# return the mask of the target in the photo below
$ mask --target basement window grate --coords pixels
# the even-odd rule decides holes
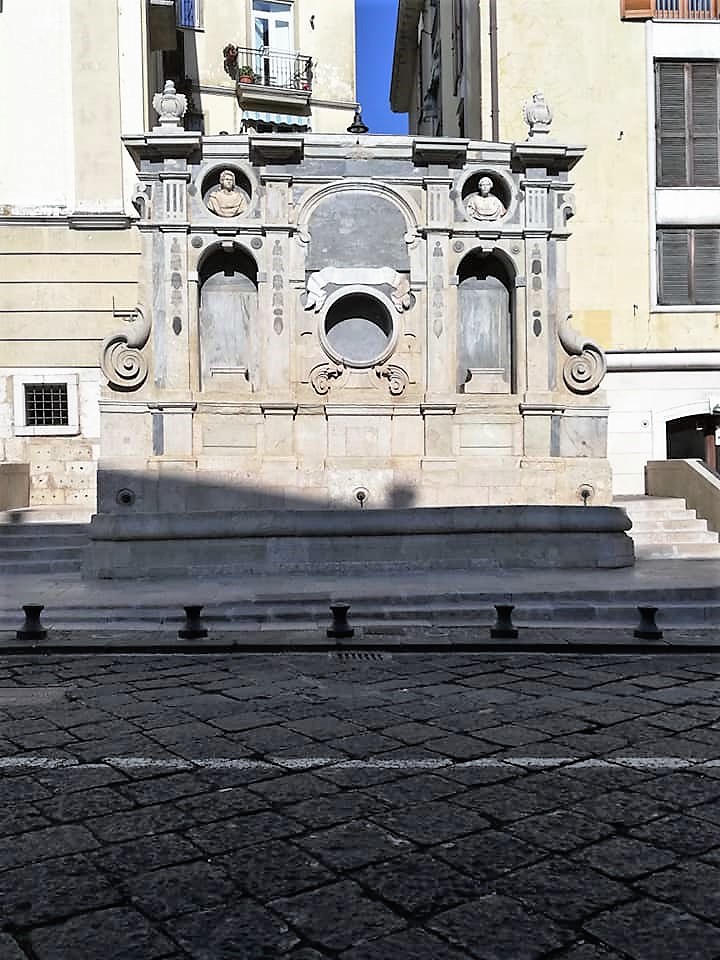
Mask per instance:
[[[25,425],[29,427],[56,426],[69,426],[68,388],[66,383],[24,383],[25,414]]]
[[[343,651],[339,652],[333,652],[329,654],[329,657],[343,661],[380,661],[392,659],[392,655],[373,651]]]

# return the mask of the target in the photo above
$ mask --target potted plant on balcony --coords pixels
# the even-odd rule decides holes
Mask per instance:
[[[252,67],[248,64],[244,64],[238,68],[238,72],[237,76],[238,82],[246,84],[256,83],[258,78]]]

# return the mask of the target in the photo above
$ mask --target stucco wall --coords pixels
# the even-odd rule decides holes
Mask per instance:
[[[571,307],[578,327],[608,348],[665,345],[657,340],[660,326],[648,326],[649,286],[648,117],[646,71],[646,35],[643,25],[620,21],[617,0],[578,4],[575,0],[553,0],[551,18],[523,0],[503,0],[498,5],[498,46],[500,137],[504,140],[521,139],[527,134],[521,106],[534,90],[541,89],[554,110],[553,135],[571,142],[587,145],[587,153],[574,174],[578,213],[572,221],[573,241],[568,250],[568,265],[572,280]],[[489,75],[483,89],[484,132],[491,131]],[[487,0],[482,1],[484,22],[487,23]],[[657,343],[646,342],[655,335]],[[487,31],[481,33],[488,44]]]

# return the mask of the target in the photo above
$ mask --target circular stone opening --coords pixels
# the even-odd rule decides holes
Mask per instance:
[[[379,360],[387,349],[393,333],[392,319],[388,310],[379,300],[369,294],[357,292],[345,296],[336,301],[328,310],[324,326],[328,345],[338,358],[350,365],[368,366]]]

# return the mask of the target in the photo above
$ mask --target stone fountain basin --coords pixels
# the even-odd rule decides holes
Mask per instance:
[[[315,572],[322,573],[444,569],[545,568],[614,568],[634,565],[633,542],[626,532],[632,526],[623,508],[604,506],[515,505],[511,506],[444,507],[362,510],[266,510],[108,515],[95,515],[90,526],[90,541],[83,567],[87,577],[128,578],[176,575],[220,576],[241,573]]]

